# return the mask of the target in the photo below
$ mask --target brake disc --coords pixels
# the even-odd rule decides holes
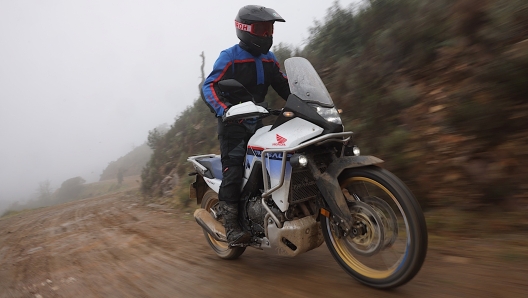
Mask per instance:
[[[353,251],[364,256],[370,256],[375,254],[385,247],[384,233],[384,225],[378,213],[373,207],[366,203],[358,201],[348,203],[351,214],[354,220],[353,227],[355,229],[346,239],[346,241]]]

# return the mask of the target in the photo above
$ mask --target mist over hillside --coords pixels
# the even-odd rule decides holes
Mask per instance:
[[[146,143],[136,147],[126,154],[116,160],[110,162],[106,168],[102,171],[99,182],[91,181],[87,181],[83,176],[77,176],[64,180],[57,186],[53,184],[50,180],[41,181],[38,185],[34,185],[30,195],[18,199],[14,198],[0,200],[0,215],[27,209],[32,209],[55,205],[71,201],[93,197],[109,193],[140,187],[140,175],[147,162],[150,158],[152,151]],[[166,125],[160,125],[160,129],[165,129]]]
[[[109,163],[107,167],[103,171],[100,177],[99,181],[114,179],[118,178],[121,174],[121,177],[135,176],[139,176],[142,170],[146,165],[152,153],[151,148],[146,144],[144,144],[135,148],[130,152],[116,160]]]

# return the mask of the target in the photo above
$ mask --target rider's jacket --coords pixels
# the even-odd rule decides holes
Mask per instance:
[[[243,49],[244,44],[238,45],[238,44],[221,52],[213,67],[213,70],[204,82],[202,89],[202,98],[216,116],[221,117],[226,109],[232,105],[218,87],[217,82],[227,79],[237,79],[253,96],[256,103],[263,102],[269,86],[271,85],[274,89],[282,98],[287,99],[290,92],[288,81],[285,75],[280,70],[280,66],[271,50],[266,55],[254,56],[247,51]]]

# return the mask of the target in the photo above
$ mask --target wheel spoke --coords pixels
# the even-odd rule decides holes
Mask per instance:
[[[351,192],[356,199],[359,198],[359,200],[361,200],[366,197],[368,197],[370,196],[369,191],[366,184],[363,182],[357,182],[352,186],[352,190],[354,191]]]

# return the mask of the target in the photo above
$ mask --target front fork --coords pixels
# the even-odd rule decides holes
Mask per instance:
[[[313,159],[309,157],[308,166],[325,201],[329,209],[329,216],[333,216],[336,224],[343,232],[344,236],[358,233],[356,229],[345,198],[338,181],[338,177],[344,169],[367,166],[382,163],[382,160],[373,156],[346,156],[338,158],[336,156],[333,161],[328,166],[324,172],[321,172]]]

